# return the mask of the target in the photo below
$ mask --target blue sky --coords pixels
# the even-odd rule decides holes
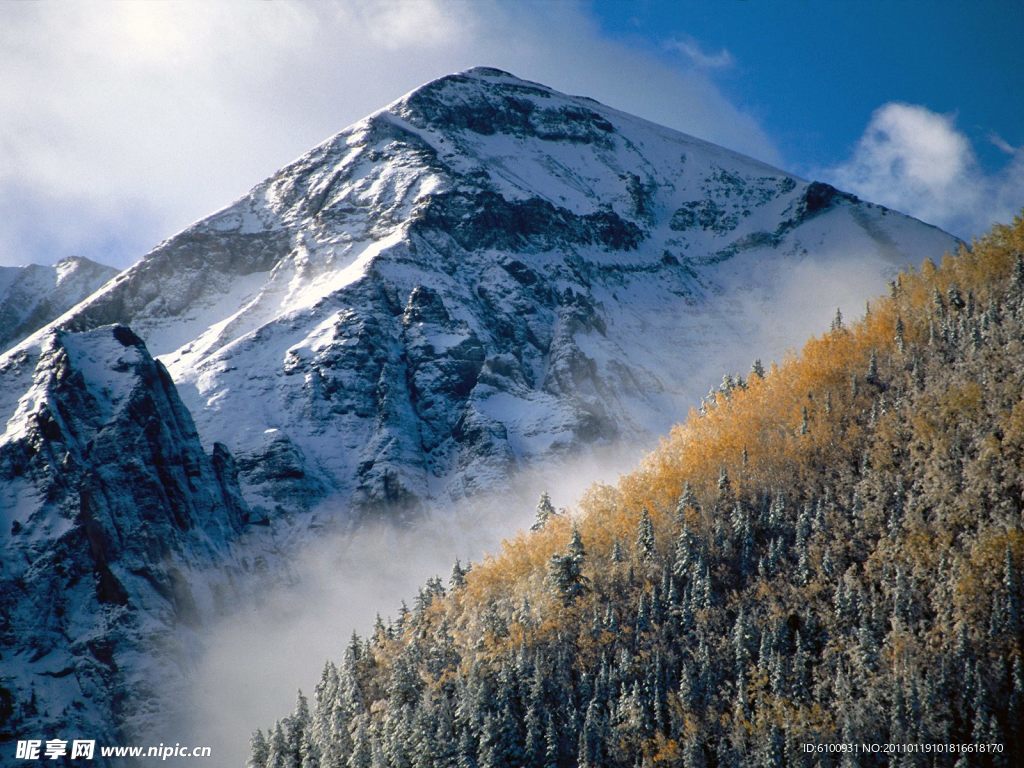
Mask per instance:
[[[789,163],[809,168],[837,164],[851,151],[876,109],[888,102],[905,102],[956,117],[956,126],[970,138],[985,169],[992,172],[1004,165],[1008,154],[991,141],[993,134],[1015,148],[1024,144],[1024,3],[950,0],[880,2],[876,0],[810,2],[806,0],[724,0],[720,2],[641,0],[634,2],[596,2],[591,6],[605,35],[646,48],[667,61],[690,58],[682,48],[689,44],[709,58],[705,66],[728,97],[755,114]]]
[[[429,79],[477,65],[496,66],[567,92],[581,94],[770,162],[808,178],[822,179],[970,238],[1024,206],[1023,58],[1017,40],[1024,31],[1024,3],[1016,2],[723,0],[700,2],[549,0],[391,0],[327,3],[299,0],[264,2],[0,2],[0,264],[51,263],[73,253],[123,267],[184,226],[227,204],[308,148]]]

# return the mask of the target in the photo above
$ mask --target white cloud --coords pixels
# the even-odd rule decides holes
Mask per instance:
[[[735,62],[731,53],[725,47],[714,53],[707,53],[694,38],[687,37],[669,41],[666,45],[669,49],[680,52],[695,66],[704,69],[722,69],[732,67]]]
[[[981,169],[969,139],[957,129],[953,117],[932,112],[923,106],[890,102],[876,110],[849,161],[823,174],[837,185],[869,200],[900,210],[965,238],[982,234],[995,222],[1008,222],[1024,204],[1024,152],[1003,142],[1000,146],[1011,158],[997,173],[987,174]]]
[[[702,72],[670,67],[651,55],[604,38],[582,4],[572,3],[420,0],[412,2],[322,4],[313,2],[239,3],[27,3],[8,6],[0,33],[0,227],[0,264],[56,260],[72,252],[124,266],[166,236],[245,193],[249,187],[326,137],[431,78],[477,65],[496,66],[569,92],[579,93],[777,164],[780,156],[754,119],[733,106]]]
[[[1014,147],[1010,144],[1001,136],[995,132],[991,132],[988,137],[990,143],[1004,153],[1010,156],[1016,155],[1020,148]]]

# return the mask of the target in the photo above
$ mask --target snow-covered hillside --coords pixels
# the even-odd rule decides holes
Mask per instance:
[[[475,69],[429,83],[335,136],[253,189],[246,197],[166,241],[68,313],[0,356],[0,500],[3,512],[3,618],[21,673],[3,678],[23,692],[29,677],[47,685],[89,668],[88,653],[122,675],[85,707],[101,722],[138,699],[125,681],[144,655],[134,644],[145,626],[203,620],[203,600],[183,601],[199,562],[235,562],[237,534],[248,525],[257,549],[261,524],[284,520],[298,541],[331,511],[342,522],[370,509],[389,513],[506,487],[518,470],[549,465],[614,444],[650,445],[728,370],[745,371],[755,356],[770,360],[825,326],[839,304],[856,313],[898,268],[955,247],[955,239],[928,225],[616,110],[490,69]],[[114,557],[90,535],[94,507],[109,512],[111,530],[172,531],[170,538],[147,532],[143,550]],[[75,624],[57,615],[42,641],[23,619],[63,579]],[[89,625],[103,645],[97,657],[68,628]],[[65,545],[75,566],[65,573],[56,554]],[[163,404],[139,410],[139,391]],[[117,634],[120,619],[134,621],[135,634]]]
[[[53,320],[83,300],[116,274],[118,270],[94,262],[83,257],[68,257],[51,266],[31,265],[23,267],[0,267],[0,350],[4,350]]]

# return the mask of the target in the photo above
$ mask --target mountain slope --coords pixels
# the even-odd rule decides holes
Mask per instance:
[[[709,373],[748,364],[751,346],[777,356],[805,332],[794,328],[811,315],[825,323],[840,298],[860,303],[898,267],[955,246],[953,238],[913,220],[612,109],[492,70],[478,69],[432,82],[342,132],[260,185],[244,198],[161,245],[62,322],[77,329],[113,322],[130,323],[168,367],[206,443],[225,442],[238,457],[245,498],[263,515],[307,509],[326,497],[356,509],[464,496],[501,487],[515,470],[612,442],[644,442],[663,432],[705,389]]]
[[[82,257],[69,257],[50,267],[35,265],[23,267],[0,267],[0,350],[4,350],[45,325],[76,305],[117,274],[117,270],[91,261]]]
[[[414,609],[350,642],[340,665],[328,663],[311,704],[301,694],[294,714],[252,740],[251,766],[618,766],[910,765],[925,753],[929,766],[1012,765],[1024,746],[1024,614],[1024,216],[957,255],[897,280],[891,297],[874,303],[865,321],[809,341],[800,357],[720,393],[706,413],[695,413],[617,487],[595,486],[574,521],[543,508],[538,525],[468,572],[456,564],[449,586],[431,578],[417,596]]]
[[[154,706],[162,687],[178,684],[178,674],[171,664],[139,666],[139,657],[171,658],[181,638],[171,628],[195,626],[201,617],[223,609],[205,583],[193,580],[193,571],[215,562],[229,574],[234,564],[227,547],[242,529],[246,516],[230,454],[219,444],[207,455],[164,367],[152,359],[141,340],[125,326],[106,326],[88,332],[51,334],[30,373],[32,381],[0,445],[0,524],[4,537],[4,556],[0,566],[0,634],[4,651],[0,688],[11,706],[0,721],[5,737],[34,733],[37,726],[56,737],[82,731],[115,742],[127,720],[138,726],[159,715]]]

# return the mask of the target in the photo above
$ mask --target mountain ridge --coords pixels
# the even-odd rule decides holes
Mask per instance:
[[[116,269],[102,265],[83,257],[72,256],[61,260],[52,266],[30,265],[23,267],[0,267],[0,350],[4,350],[35,332],[76,305],[118,273]]]
[[[163,687],[179,682],[171,664],[145,669],[130,661],[134,654],[166,654],[186,643],[174,628],[190,629],[226,597],[194,575],[215,562],[227,582],[240,567],[227,549],[240,534],[249,511],[240,497],[232,456],[220,443],[207,455],[164,367],[150,356],[143,342],[125,326],[114,325],[83,332],[57,331],[50,336],[21,409],[9,425],[0,448],[0,521],[4,534],[4,556],[0,569],[4,670],[0,687],[16,693],[22,721],[0,723],[4,733],[14,725],[89,732],[110,741],[125,737],[122,726],[133,719],[137,725],[158,714],[152,711]],[[94,708],[83,713],[83,699]]]

